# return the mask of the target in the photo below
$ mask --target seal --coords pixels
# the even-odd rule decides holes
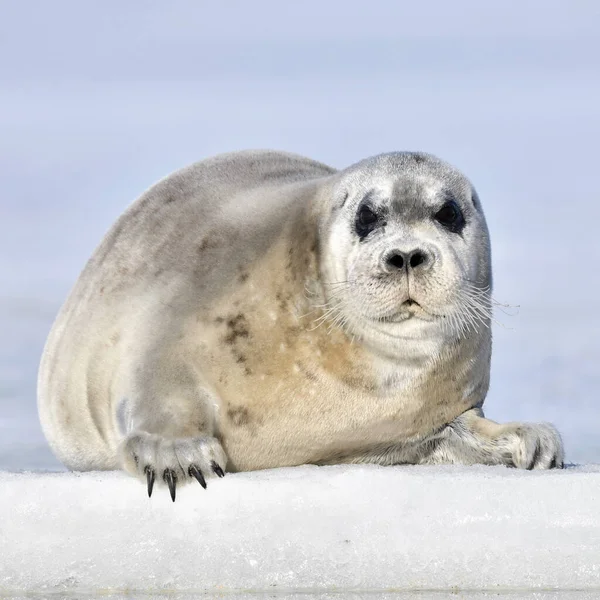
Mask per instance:
[[[122,469],[145,480],[150,495],[155,481],[167,484],[174,500],[177,486],[194,478],[205,488],[207,477],[231,472],[306,464],[360,463],[397,464],[483,463],[531,469],[563,466],[563,446],[557,430],[549,424],[497,423],[485,418],[482,407],[489,385],[492,310],[490,240],[480,200],[469,180],[453,167],[426,153],[402,152],[379,155],[340,171],[301,156],[270,151],[248,151],[217,156],[176,172],[150,188],[117,220],[89,261],[58,316],[47,341],[39,370],[38,403],[42,426],[53,451],[71,470]]]

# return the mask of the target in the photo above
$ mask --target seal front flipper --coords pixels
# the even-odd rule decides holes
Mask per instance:
[[[503,465],[531,470],[536,469],[562,468],[564,461],[564,449],[560,434],[551,424],[512,423],[500,424],[485,418],[480,408],[474,408],[463,413],[443,430],[431,446],[432,450],[420,463],[425,464],[438,464],[449,463]]]
[[[175,502],[176,488],[183,483],[196,479],[203,488],[207,487],[205,478],[213,474],[223,477],[227,461],[225,453],[219,441],[211,436],[184,437],[171,439],[163,436],[142,431],[134,431],[126,437],[121,445],[119,454],[121,466],[124,470],[146,482],[149,497],[151,496],[155,480],[167,485],[172,498]]]
[[[178,335],[179,329],[172,325],[162,328],[155,328],[156,337],[149,337],[139,344],[139,353],[132,362],[122,364],[121,384],[122,398],[114,407],[114,430],[118,431],[121,439],[118,448],[118,464],[124,470],[145,482],[150,497],[155,483],[167,488],[173,501],[181,485],[193,481],[206,489],[209,476],[224,474],[227,463],[227,456],[217,436],[217,408],[221,401],[203,378],[200,368],[194,368],[183,358]],[[175,335],[175,342],[168,338]]]

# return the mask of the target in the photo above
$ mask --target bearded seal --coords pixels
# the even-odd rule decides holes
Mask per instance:
[[[248,151],[217,156],[171,174],[144,193],[117,221],[90,259],[59,314],[47,340],[39,372],[38,400],[40,420],[52,449],[64,464],[75,470],[122,469],[146,481],[150,495],[155,480],[166,483],[174,501],[177,484],[196,478],[204,488],[209,475],[312,463],[438,464],[443,463],[506,465],[528,469],[562,467],[564,450],[559,434],[551,424],[499,423],[486,419],[481,408],[488,390],[491,352],[491,256],[488,232],[480,200],[469,180],[456,169],[429,154],[413,152],[384,153],[339,171],[304,157],[271,151]]]

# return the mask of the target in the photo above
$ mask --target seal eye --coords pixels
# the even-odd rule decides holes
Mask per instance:
[[[436,213],[434,218],[445,228],[455,233],[461,233],[465,223],[464,217],[457,203],[453,200],[446,202],[438,212]]]
[[[378,222],[378,215],[367,205],[362,205],[359,209],[357,214],[355,226],[359,237],[363,238],[367,236],[370,232],[374,230]]]
[[[364,226],[368,226],[375,223],[377,220],[377,215],[367,206],[363,206],[360,210],[358,215],[360,224]]]

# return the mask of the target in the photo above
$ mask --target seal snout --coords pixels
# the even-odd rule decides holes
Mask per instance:
[[[384,260],[385,269],[391,272],[400,270],[405,271],[428,268],[433,261],[432,255],[420,247],[407,252],[395,249],[385,255]]]

